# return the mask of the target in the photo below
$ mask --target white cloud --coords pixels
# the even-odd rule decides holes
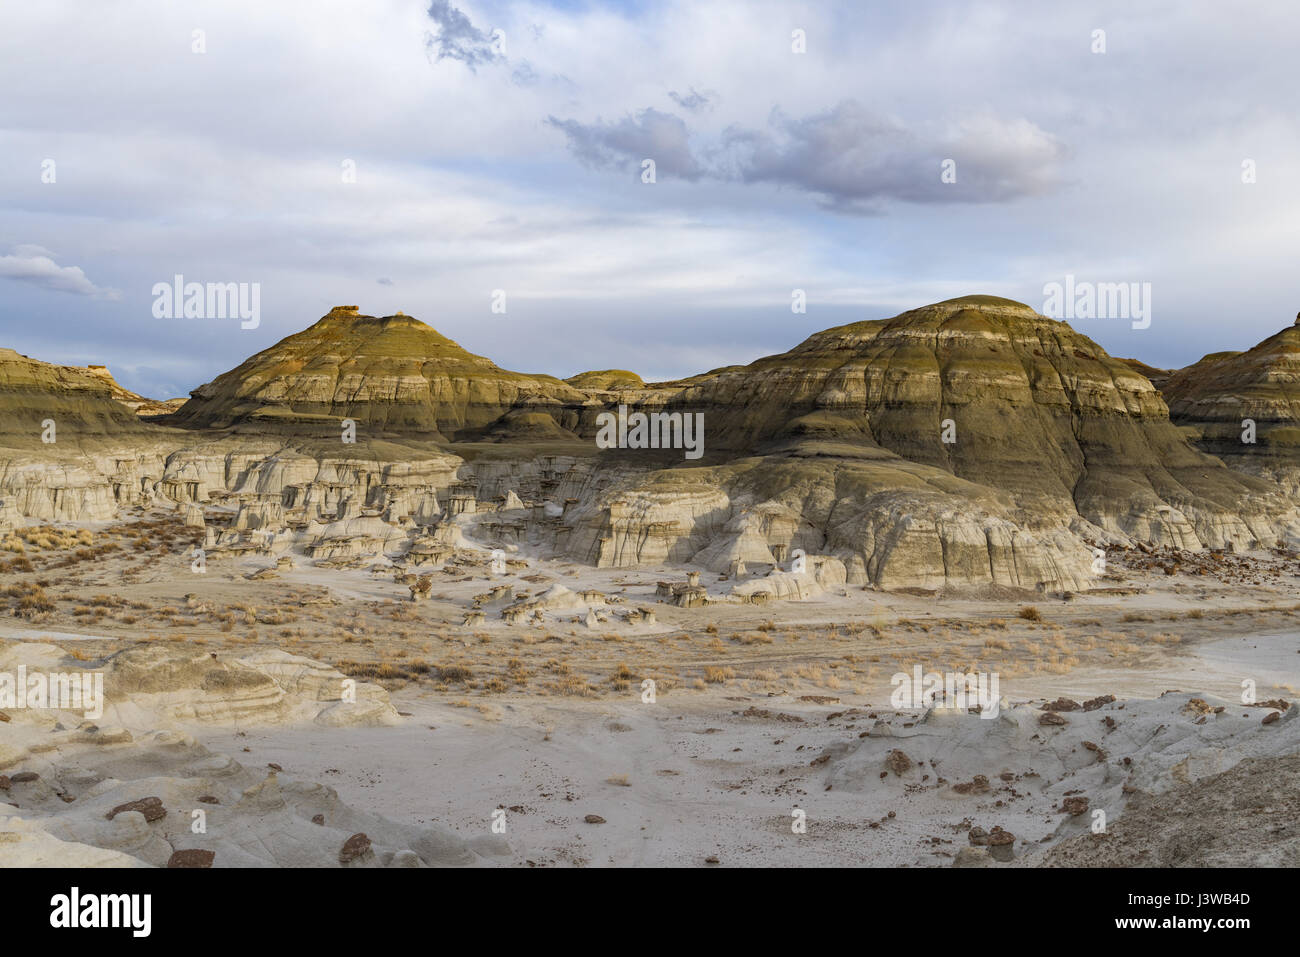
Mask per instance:
[[[33,284],[46,289],[100,299],[115,300],[121,298],[119,290],[98,287],[87,278],[80,267],[57,265],[49,252],[42,247],[30,245],[16,246],[11,255],[0,255],[0,277]]]

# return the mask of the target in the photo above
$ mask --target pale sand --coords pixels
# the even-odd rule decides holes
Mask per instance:
[[[965,841],[963,820],[1039,838],[1055,831],[1061,789],[1029,797],[1017,812],[993,807],[998,795],[961,797],[934,787],[929,794],[907,794],[895,786],[854,792],[831,786],[836,766],[809,767],[825,747],[852,746],[873,721],[825,720],[846,706],[800,703],[789,695],[731,695],[719,690],[702,696],[670,696],[656,703],[513,700],[492,705],[488,715],[440,703],[427,694],[398,693],[393,703],[410,716],[401,728],[338,729],[326,738],[307,730],[277,728],[206,737],[215,749],[251,748],[258,761],[275,761],[306,777],[328,781],[345,800],[400,820],[446,823],[466,838],[489,832],[493,808],[507,807],[507,827],[515,863],[617,865],[693,865],[715,855],[725,864],[752,866],[884,865],[909,866],[944,864]],[[1070,675],[1069,691],[1079,696],[1123,689],[1127,694],[1160,694],[1169,675]],[[944,763],[946,773],[995,777],[1010,759],[995,747]],[[1214,674],[1197,654],[1176,670],[1177,681],[1191,691],[1211,686],[1182,680],[1197,676],[1230,689],[1236,672]],[[1235,722],[1243,734],[1255,733],[1266,710],[1229,707],[1217,723]],[[1134,697],[1116,717],[1127,719],[1178,709]],[[802,723],[741,715],[750,707],[805,719]],[[791,834],[792,809],[807,811],[807,834]],[[1229,744],[1225,765],[1249,752],[1246,745]],[[892,809],[899,816],[879,828],[869,826]],[[1295,635],[1274,640],[1278,647],[1289,641],[1292,657],[1298,642]],[[1300,744],[1294,721],[1284,749]],[[885,743],[910,751],[905,736]],[[586,814],[599,814],[607,823],[586,824]],[[1052,761],[1029,759],[1043,774]],[[1122,759],[1131,749],[1115,748],[1113,758]],[[904,736],[902,715],[892,722]],[[1090,726],[1104,713],[1089,713]],[[977,731],[988,725],[972,716]]]

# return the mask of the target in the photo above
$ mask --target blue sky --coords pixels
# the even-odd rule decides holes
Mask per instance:
[[[0,68],[0,344],[49,361],[107,364],[124,385],[153,396],[181,395],[344,302],[376,315],[403,310],[505,367],[561,375],[615,366],[666,379],[787,349],[819,329],[979,291],[1043,306],[1043,284],[1064,279],[1152,283],[1152,325],[1141,331],[1116,318],[1073,323],[1113,353],[1173,367],[1220,349],[1248,347],[1290,322],[1300,307],[1295,278],[1300,250],[1300,86],[1292,76],[1300,10],[1292,3],[1103,2],[1068,7],[1029,3],[679,3],[261,2],[80,4],[55,1],[6,9]],[[218,319],[155,319],[151,287],[179,273],[194,282],[260,282],[263,314],[256,330]],[[789,311],[792,289],[807,291],[807,314]],[[506,315],[489,311],[495,289],[507,291]],[[656,160],[656,183],[641,182],[642,159]],[[956,161],[957,183],[941,182],[942,160]],[[793,30],[805,31],[806,53],[791,52]],[[356,183],[342,182],[342,161],[356,162]],[[1241,182],[1244,160],[1255,162],[1256,183]],[[41,182],[44,160],[55,161],[55,182]],[[1092,53],[1097,29],[1105,31],[1106,52]],[[202,29],[206,52],[193,52],[193,31]]]

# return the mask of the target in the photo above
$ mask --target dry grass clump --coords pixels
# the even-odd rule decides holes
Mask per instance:
[[[87,529],[67,529],[51,526],[36,526],[18,530],[17,534],[25,544],[30,545],[40,550],[60,550],[82,546],[90,546],[93,542],[93,534]]]
[[[387,661],[362,662],[351,660],[340,660],[332,662],[333,666],[343,673],[359,680],[373,681],[390,688],[428,676],[442,678],[443,669],[434,668],[421,658],[403,662]],[[460,669],[466,677],[458,680],[468,680],[468,669]]]
[[[571,697],[598,697],[600,692],[585,679],[578,675],[569,673],[561,675],[555,681],[548,683],[545,687],[549,690],[561,695]]]
[[[439,666],[434,671],[437,680],[449,683],[466,683],[473,679],[472,671],[467,667],[460,665]]]
[[[726,666],[707,666],[704,671],[704,681],[708,683],[719,684],[736,677],[736,673],[734,669]]]
[[[1042,617],[1041,612],[1034,606],[1023,606],[1018,610],[1017,614],[1020,619],[1033,622],[1042,622]]]
[[[10,614],[30,620],[36,620],[55,610],[55,605],[38,583],[21,583],[9,586],[0,591],[0,595],[7,599]]]
[[[522,686],[526,684],[529,677],[529,673],[523,662],[519,658],[515,657],[507,661],[506,670],[506,676],[514,685]]]

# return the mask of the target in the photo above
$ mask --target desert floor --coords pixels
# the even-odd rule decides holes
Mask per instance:
[[[349,805],[407,824],[437,823],[470,840],[504,826],[508,850],[493,862],[540,865],[945,865],[953,862],[973,827],[1003,827],[1017,835],[1018,860],[1084,860],[1087,818],[1062,819],[1068,776],[1093,774],[1072,755],[1098,751],[1100,713],[1067,713],[1069,735],[1051,746],[1022,714],[1016,741],[975,715],[933,717],[890,706],[891,675],[912,670],[996,672],[1002,697],[1038,722],[1044,701],[1113,695],[1145,732],[1105,751],[1150,757],[1164,777],[1148,789],[1163,794],[1230,769],[1236,759],[1284,762],[1292,746],[1257,738],[1266,709],[1241,705],[1244,681],[1252,681],[1258,702],[1294,699],[1300,673],[1300,558],[1288,554],[1220,555],[1111,551],[1107,588],[1074,596],[889,594],[846,585],[808,601],[679,608],[654,599],[657,581],[682,581],[685,569],[598,569],[536,558],[500,577],[472,564],[435,572],[432,599],[414,603],[389,569],[280,568],[272,557],[210,558],[203,574],[192,572],[188,549],[194,533],[157,511],[115,525],[60,532],[31,529],[0,558],[0,591],[13,614],[0,620],[0,639],[53,643],[88,661],[144,641],[227,656],[270,645],[387,688],[404,721],[393,727],[205,724],[185,728],[199,743],[255,768],[274,762],[290,778],[326,783]],[[501,583],[537,596],[556,583],[611,595],[609,610],[652,608],[655,624],[628,625],[613,615],[589,628],[584,611],[556,611],[541,626],[505,624],[491,605],[481,626],[460,624],[476,596]],[[1174,720],[1193,725],[1202,712],[1189,699],[1221,707],[1223,733],[1213,741],[1186,739],[1168,751],[1154,739]],[[877,772],[894,749],[929,755],[934,774]],[[1106,773],[1094,785],[1116,822],[1123,817],[1119,775]],[[1265,799],[1254,853],[1285,862],[1293,846],[1261,851],[1274,807]],[[1185,764],[1212,751],[1227,753],[1188,777]],[[731,585],[705,571],[700,582],[721,596]],[[993,783],[958,790],[951,785],[978,775]],[[643,680],[655,680],[654,702],[643,701]],[[802,810],[807,830],[790,827]]]

